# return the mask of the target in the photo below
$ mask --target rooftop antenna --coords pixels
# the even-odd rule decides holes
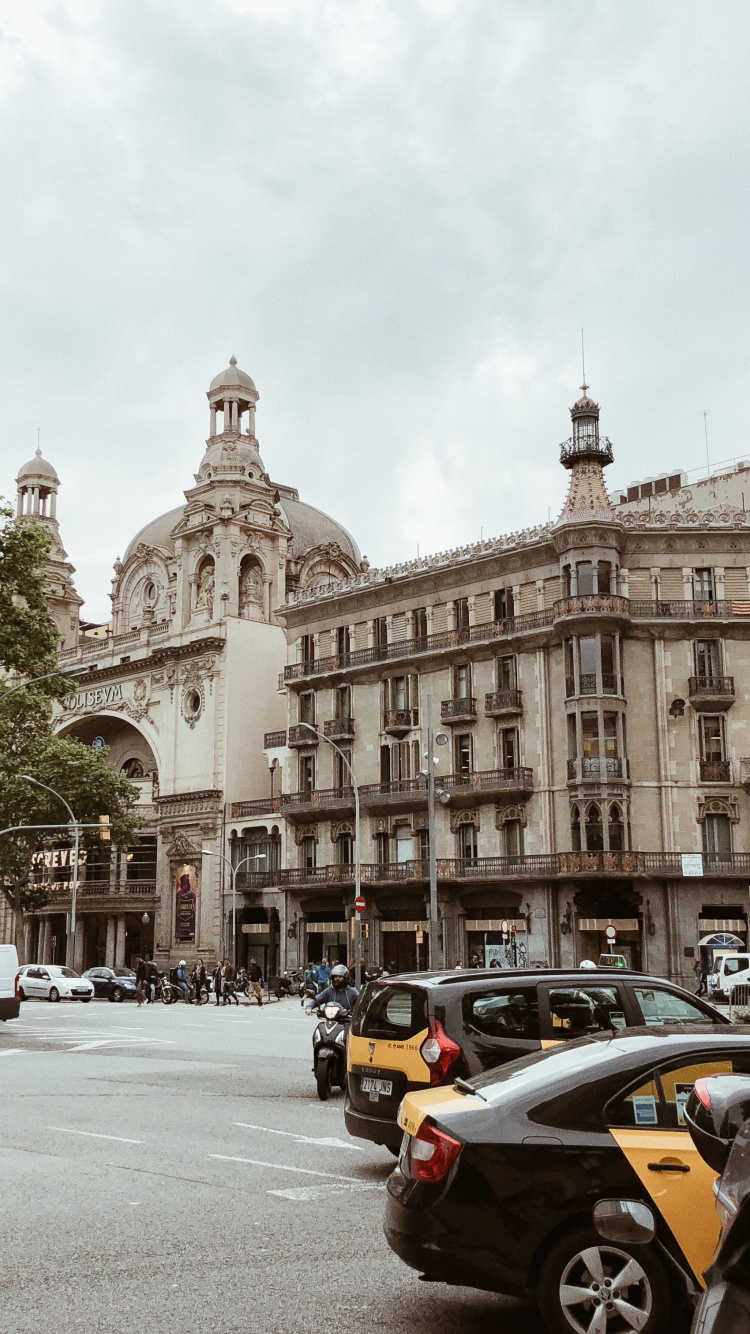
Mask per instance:
[[[588,387],[586,382],[585,361],[584,329],[582,325],[581,330],[581,344],[582,366],[583,383],[581,387],[583,392],[585,393]]]
[[[707,430],[707,420],[708,410],[703,410],[705,446],[706,448],[707,470],[707,477],[710,476],[710,469],[709,450]]]
[[[37,429],[37,447],[36,454],[39,458],[41,456],[40,441],[40,426]]]

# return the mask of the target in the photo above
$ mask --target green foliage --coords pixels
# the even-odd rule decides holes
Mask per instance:
[[[46,564],[51,548],[51,537],[41,526],[33,523],[15,523],[10,508],[0,507],[0,557],[0,669],[32,678],[54,670],[60,635],[49,611],[46,592]]]

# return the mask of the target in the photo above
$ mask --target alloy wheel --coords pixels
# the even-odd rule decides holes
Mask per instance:
[[[642,1264],[624,1250],[604,1244],[590,1247],[576,1254],[567,1265],[560,1279],[559,1296],[561,1309],[570,1327],[579,1334],[636,1334],[644,1328],[651,1316],[653,1303],[651,1286]]]

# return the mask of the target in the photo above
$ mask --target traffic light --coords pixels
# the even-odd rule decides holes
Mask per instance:
[[[108,814],[99,815],[100,835],[100,841],[110,841],[111,839],[110,818]]]

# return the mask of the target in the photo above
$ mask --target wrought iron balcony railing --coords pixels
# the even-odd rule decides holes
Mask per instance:
[[[731,762],[727,760],[700,760],[700,781],[710,783],[727,783],[731,782]]]
[[[264,749],[286,746],[287,736],[286,730],[278,730],[280,731],[269,732],[264,734]]]
[[[620,616],[630,616],[630,603],[628,598],[615,594],[586,594],[566,597],[555,602],[553,608],[555,619],[571,616],[612,614]]]
[[[293,793],[281,793],[281,812],[300,810],[329,809],[340,807],[354,808],[354,794],[351,786],[328,789],[317,789],[305,790]]]
[[[505,688],[497,691],[485,693],[485,713],[489,716],[500,716],[506,714],[513,714],[522,712],[522,692],[515,688]]]
[[[567,773],[568,781],[581,782],[593,781],[598,782],[605,782],[611,779],[626,779],[629,775],[627,760],[620,757],[587,757],[579,759],[568,759],[567,764]]]
[[[463,722],[476,719],[477,713],[477,705],[475,697],[465,696],[441,701],[441,720],[448,723],[457,722]]]
[[[734,676],[702,675],[689,678],[689,694],[690,698],[704,696],[717,697],[729,697],[734,698],[735,694]]]
[[[353,739],[355,735],[355,723],[353,718],[345,717],[328,720],[324,721],[324,736],[333,739]]]
[[[387,733],[402,734],[416,726],[418,722],[418,711],[408,709],[389,709],[384,712],[383,721],[383,728]]]
[[[315,746],[319,744],[316,724],[305,725],[301,724],[291,726],[288,731],[288,743],[289,747],[294,747],[314,745]]]

